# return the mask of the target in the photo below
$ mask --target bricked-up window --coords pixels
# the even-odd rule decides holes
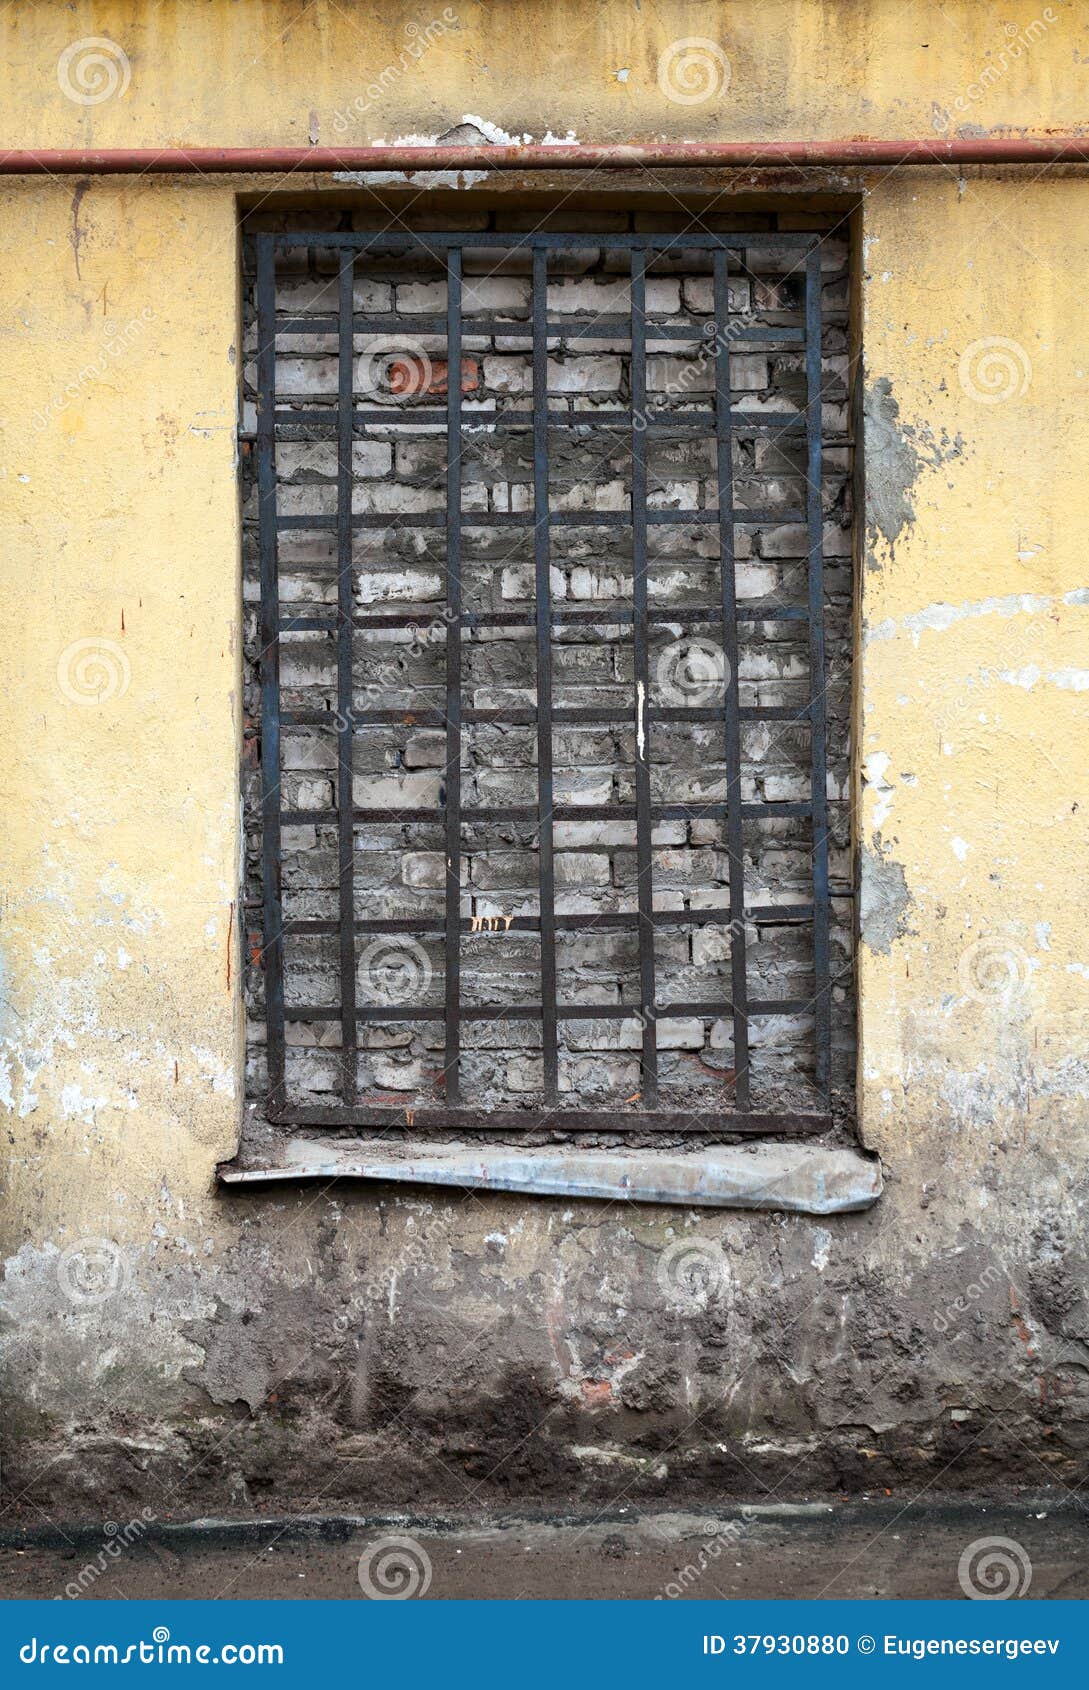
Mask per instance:
[[[544,1129],[641,1133],[817,1131],[849,1108],[852,1047],[846,796],[850,589],[844,244],[819,229],[781,229],[775,216],[673,229],[611,214],[601,231],[411,233],[401,225],[255,233],[248,242],[247,651],[251,1094],[273,1120],[304,1126],[402,1126],[413,1132]]]

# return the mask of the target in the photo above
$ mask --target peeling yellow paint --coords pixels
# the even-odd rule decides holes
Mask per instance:
[[[240,533],[232,435],[188,432],[189,419],[211,411],[234,415],[239,331],[236,213],[231,191],[194,187],[159,193],[142,184],[93,183],[80,198],[81,274],[69,242],[73,184],[7,182],[0,192],[0,319],[3,324],[4,401],[0,409],[0,461],[8,473],[1,522],[7,636],[1,654],[7,792],[18,795],[5,828],[1,941],[6,983],[0,1038],[8,1104],[33,1135],[9,1152],[6,1221],[17,1240],[44,1202],[49,1222],[101,1229],[103,1216],[122,1207],[136,1238],[147,1232],[140,1212],[167,1169],[183,1194],[207,1189],[212,1158],[230,1153],[237,1138],[242,1054],[237,965],[239,684],[237,644]]]

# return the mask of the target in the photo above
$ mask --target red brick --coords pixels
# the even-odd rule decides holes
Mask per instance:
[[[399,396],[430,395],[446,395],[448,388],[448,362],[440,359],[425,361],[417,357],[408,356],[392,360],[388,367],[387,379],[391,392]],[[479,362],[474,358],[466,357],[461,360],[461,389],[463,393],[472,391],[479,386]]]

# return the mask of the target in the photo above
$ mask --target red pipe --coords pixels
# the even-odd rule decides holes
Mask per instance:
[[[614,144],[254,147],[242,148],[191,147],[15,150],[0,154],[0,174],[94,175],[99,174],[227,174],[281,172],[381,171],[580,170],[656,167],[757,169],[772,167],[892,167],[911,164],[1040,164],[1089,162],[1089,134],[1043,138],[898,140],[671,142]]]

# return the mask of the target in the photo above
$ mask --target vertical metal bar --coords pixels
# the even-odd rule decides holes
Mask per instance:
[[[276,477],[274,447],[275,375],[275,263],[273,235],[256,236],[257,267],[258,362],[257,449],[259,518],[262,828],[263,960],[266,1009],[266,1053],[269,1083],[268,1106],[272,1114],[284,1108],[286,1097],[281,870],[279,670],[279,614]]]
[[[447,258],[447,359],[448,381],[447,428],[446,589],[446,876],[445,980],[445,1070],[447,1102],[453,1106],[460,1102],[460,1008],[461,746],[461,332],[462,249],[452,247]]]
[[[806,344],[807,526],[811,760],[811,784],[813,877],[816,1073],[817,1085],[826,1096],[830,1087],[831,1033],[827,812],[822,480],[821,355],[822,346],[821,257],[819,244],[807,255],[805,328]]]
[[[544,1099],[549,1108],[558,1102],[557,982],[556,975],[554,858],[553,847],[552,644],[551,626],[549,460],[547,317],[547,250],[538,246],[533,253],[532,296],[533,364],[534,505],[538,800],[538,876],[540,909],[541,983]]]
[[[729,880],[731,983],[736,1108],[743,1110],[749,1107],[749,1061],[747,991],[747,940],[745,922],[744,845],[741,806],[741,746],[739,704],[739,662],[734,543],[730,347],[729,327],[728,254],[723,248],[713,255],[713,317],[715,328],[715,394],[723,653],[725,664],[725,752],[727,771],[727,811],[726,820]]]
[[[353,778],[353,611],[352,502],[354,249],[348,247],[341,253],[339,283],[338,365],[337,594],[337,728],[338,760],[337,795],[339,879],[339,925],[342,1091],[345,1103],[355,1103],[358,1086],[354,877]]]
[[[642,1031],[642,1099],[645,1107],[654,1108],[658,1093],[658,1061],[655,1014],[655,961],[653,915],[653,877],[651,851],[649,708],[649,650],[647,604],[646,331],[645,249],[633,247],[631,259],[631,381],[632,449],[633,643],[636,732],[636,835],[640,992]]]

